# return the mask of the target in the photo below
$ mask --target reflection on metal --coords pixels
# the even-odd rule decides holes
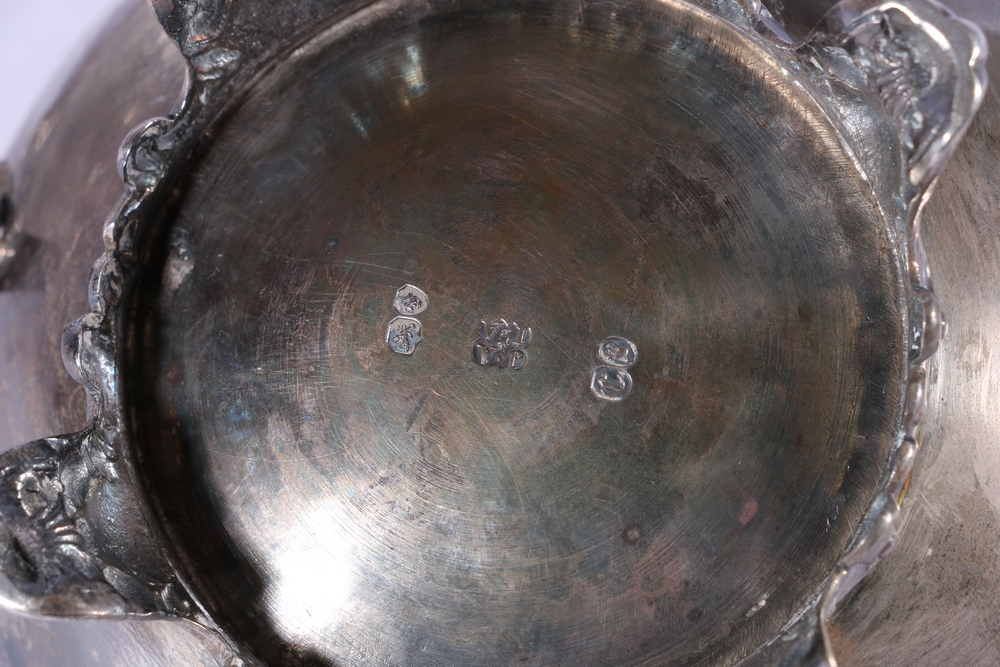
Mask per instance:
[[[180,229],[174,229],[169,242],[169,252],[165,267],[163,280],[167,289],[176,291],[186,280],[194,269],[195,263],[186,234]]]
[[[282,535],[282,541],[286,546],[277,560],[267,565],[271,576],[267,593],[268,605],[276,624],[280,624],[288,633],[323,634],[330,620],[350,612],[350,603],[356,583],[352,567],[353,557],[348,543],[338,539],[336,532],[304,528],[324,525],[342,517],[341,507],[334,503],[319,504],[308,514],[295,521],[292,527]],[[296,610],[290,616],[287,610]]]
[[[895,543],[898,512],[918,447],[929,359],[944,331],[919,232],[920,213],[936,178],[982,98],[984,44],[978,32],[929,1],[840,4],[809,42],[792,50],[749,3],[724,0],[494,6],[467,2],[377,2],[353,13],[341,5],[303,0],[291,11],[262,0],[151,3],[192,69],[178,112],[143,123],[124,141],[119,162],[128,190],[110,217],[90,290],[91,311],[72,324],[63,341],[67,368],[88,390],[90,421],[78,434],[35,441],[2,456],[0,598],[14,609],[48,615],[170,615],[214,629],[247,662],[332,664],[497,665],[516,655],[544,664],[686,664],[710,655],[728,665],[835,665],[825,624],[836,605]],[[387,294],[413,266],[432,266],[441,350],[467,350],[391,365],[377,335]],[[623,410],[598,410],[579,384],[588,367],[575,356],[620,321],[637,341],[664,340],[670,306],[670,345],[643,345],[644,383]],[[483,312],[521,313],[547,340],[528,376],[469,370],[469,329]],[[498,318],[480,325],[472,356],[481,366],[523,368],[532,330]],[[603,342],[590,388],[598,398],[620,400],[629,393],[635,344],[615,337]],[[398,293],[385,341],[394,352],[411,355],[419,342],[421,290],[408,284]],[[334,209],[336,243],[317,255],[316,212]],[[124,559],[116,546],[141,533],[151,546]],[[486,278],[493,288],[470,294],[465,286]]]
[[[409,96],[418,97],[426,92],[426,84],[420,50],[419,46],[414,44],[406,47],[406,54],[408,62],[403,65],[403,77],[407,84]]]

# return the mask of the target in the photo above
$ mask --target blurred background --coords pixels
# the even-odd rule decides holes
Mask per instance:
[[[40,114],[57,93],[62,82],[110,17],[122,4],[122,0],[89,0],[85,4],[75,0],[0,0],[0,158],[9,154],[15,137],[24,129],[29,118]]]

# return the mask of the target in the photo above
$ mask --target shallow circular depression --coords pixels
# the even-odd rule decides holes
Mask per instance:
[[[222,626],[269,664],[435,666],[732,664],[775,634],[817,591],[869,505],[894,439],[905,349],[898,305],[899,276],[884,223],[822,115],[766,48],[721,22],[674,4],[506,5],[444,3],[414,13],[373,10],[323,34],[263,78],[219,124],[183,182],[164,231],[149,240],[150,261],[136,293],[125,376],[141,468],[189,582]],[[619,402],[599,401],[590,388],[600,342],[613,335],[631,340],[638,349],[629,396]],[[480,366],[472,357],[481,322],[500,318],[532,330],[523,369]],[[394,354],[385,343],[397,289],[410,283],[428,294],[414,354]]]

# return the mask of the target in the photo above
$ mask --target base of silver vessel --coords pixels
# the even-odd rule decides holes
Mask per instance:
[[[6,458],[8,603],[39,614],[179,615],[223,636],[202,660],[278,664],[597,664],[705,660],[731,665],[759,647],[747,664],[830,662],[845,635],[825,632],[822,620],[896,539],[896,505],[910,481],[929,368],[941,323],[916,228],[923,199],[966,122],[961,99],[976,99],[977,71],[928,103],[903,75],[883,72],[893,58],[956,67],[923,46],[923,29],[938,26],[935,5],[913,2],[913,16],[850,2],[799,50],[758,38],[772,19],[731,3],[663,7],[705,24],[671,42],[637,15],[608,4],[537,23],[536,9],[491,13],[480,8],[372,7],[338,20],[291,55],[260,48],[268,29],[232,29],[249,6],[155,7],[193,68],[186,106],[135,131],[121,155],[129,192],[106,227],[110,252],[94,274],[91,315],[71,327],[64,352],[75,375],[91,387],[89,427],[70,436],[37,441]],[[654,96],[678,83],[650,76],[673,48],[673,74],[715,59],[705,76],[748,125],[728,136],[701,89],[670,94],[701,107],[678,110]],[[628,96],[649,89],[645,104],[692,135],[695,118],[711,127],[695,139],[636,125]],[[797,226],[784,223],[788,210],[758,215],[782,189],[842,209],[803,209]],[[594,364],[629,378],[619,401],[596,400]],[[394,350],[385,327],[402,316],[419,322],[420,344]],[[594,352],[610,331],[642,352],[627,365]],[[734,97],[724,69],[736,63],[771,82]],[[432,308],[408,315],[396,304],[402,283],[431,295]],[[755,131],[800,150],[782,155],[751,144]],[[902,157],[865,149],[895,133]],[[944,16],[943,32],[959,50],[963,26]],[[600,79],[624,57],[629,84]],[[494,337],[490,322],[519,323],[514,338]],[[798,159],[799,170],[749,169],[753,159],[772,165]],[[294,34],[308,20],[278,13],[274,20]],[[596,137],[614,147],[599,156],[586,152]],[[663,193],[662,209],[628,208]],[[775,59],[747,59],[743,48]],[[906,181],[893,181],[901,158]]]

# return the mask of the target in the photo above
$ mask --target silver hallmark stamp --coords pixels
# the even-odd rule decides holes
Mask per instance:
[[[599,399],[611,402],[617,402],[626,398],[631,390],[633,382],[630,374],[625,369],[609,366],[602,366],[593,370],[591,380],[591,392]]]
[[[612,336],[606,339],[600,343],[598,354],[600,361],[607,365],[622,368],[628,368],[635,363],[638,353],[637,348],[634,343],[625,338]]]
[[[389,323],[386,335],[386,343],[392,352],[403,355],[412,355],[421,339],[422,327],[420,321],[414,318],[401,316],[393,318]]]
[[[508,323],[505,319],[497,319],[487,324],[484,320],[479,326],[479,337],[473,345],[473,359],[479,364],[486,367],[495,366],[502,369],[508,366],[516,370],[523,368],[527,361],[526,348],[529,344],[531,339],[531,328],[522,328],[515,322]]]
[[[407,284],[397,290],[393,301],[393,305],[396,311],[402,315],[415,315],[421,313],[426,310],[429,304],[429,299],[426,293],[418,287],[410,284]]]
[[[632,377],[626,370],[636,362],[638,354],[636,345],[624,337],[612,336],[599,343],[597,357],[604,365],[592,370],[590,387],[592,392],[598,399],[613,402],[617,402],[626,398],[631,390],[633,382]]]

